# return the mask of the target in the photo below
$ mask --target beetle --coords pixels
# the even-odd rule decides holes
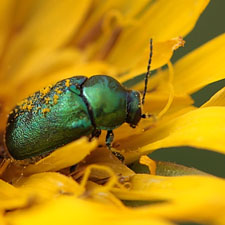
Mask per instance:
[[[150,39],[150,53],[147,70],[145,77],[145,83],[142,101],[139,91],[129,90],[122,86],[118,81],[111,77],[106,75],[96,75],[89,78],[82,76],[76,76],[59,81],[55,85],[46,87],[25,99],[13,109],[9,115],[5,135],[5,145],[10,155],[17,160],[22,160],[45,155],[66,144],[83,136],[98,137],[102,130],[107,130],[106,140],[106,144],[110,150],[114,137],[113,130],[126,122],[135,129],[141,118],[146,118],[147,114],[142,114],[142,106],[144,103],[150,72],[150,68],[152,57],[152,39]]]

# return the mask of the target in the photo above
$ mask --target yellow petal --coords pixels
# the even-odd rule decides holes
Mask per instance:
[[[152,217],[146,216],[143,218],[142,216],[135,213],[135,210],[131,210],[124,208],[118,208],[111,205],[99,204],[83,200],[70,197],[61,197],[46,204],[31,208],[23,211],[23,213],[17,212],[7,214],[6,219],[9,224],[16,225],[30,225],[49,224],[62,225],[75,224],[79,225],[84,224],[121,224],[130,224],[129,222],[133,221],[131,224],[135,224],[139,224],[144,221],[144,224],[165,225],[170,225],[172,223]]]
[[[225,69],[224,65],[225,51],[225,33],[216,38],[200,47],[184,57],[177,62],[174,67],[174,83],[173,81],[175,92],[180,93],[192,93],[207,85],[208,84],[224,78],[225,78]],[[165,76],[167,76],[166,73],[165,71]]]
[[[156,114],[155,115],[155,111],[144,111],[148,113],[153,113],[152,117],[148,119],[143,119],[141,120],[136,128],[131,128],[128,124],[124,124],[120,127],[114,130],[114,138],[113,147],[120,151],[122,155],[127,155],[132,154],[125,151],[127,151],[126,145],[130,142],[131,137],[135,139],[143,136],[144,134],[143,132],[147,130],[153,130],[157,128],[159,124],[164,124],[171,120],[195,109],[195,107],[189,106],[190,107],[185,107],[181,110],[178,105],[177,108],[175,107],[168,111],[163,117],[158,120],[157,116],[158,110]],[[138,140],[138,144],[134,146],[136,146],[136,150],[133,148],[131,149],[138,153],[137,148],[138,150],[141,145],[142,147],[141,141],[139,142]],[[98,142],[105,146],[105,139],[101,138],[103,136],[101,136]],[[150,141],[152,139],[148,138],[146,138]],[[138,156],[141,154],[137,154]],[[140,146],[137,145],[140,144]],[[134,154],[136,153],[131,153]]]
[[[156,115],[164,108],[168,100],[169,96],[169,94],[168,93],[164,93],[159,91],[156,91],[149,94],[146,94],[144,109],[145,112]],[[170,110],[170,114],[172,112],[176,112],[186,107],[188,107],[192,105],[193,103],[193,101],[191,97],[187,95],[175,95],[172,103],[169,110]]]
[[[104,29],[110,30],[114,28],[111,23],[116,22],[123,26],[130,24],[134,17],[138,14],[149,4],[149,0],[136,1],[116,0],[110,0],[106,1],[97,1],[92,5],[92,9],[90,14],[88,20],[85,21],[78,34],[76,34],[74,38],[76,43],[82,48],[96,40],[97,37],[104,36]]]
[[[225,106],[225,88],[223,88],[220,90],[214,95],[203,105],[202,106],[202,107],[217,106]]]
[[[225,194],[222,190],[224,189],[225,185],[225,180],[212,176],[184,176],[170,177],[158,176],[146,174],[136,174],[130,178],[129,183],[130,183],[129,187],[125,189],[123,188],[114,188],[113,191],[120,199],[129,200],[151,200],[180,201],[184,200],[189,201],[185,193],[189,193],[190,194],[195,195],[202,190],[204,186],[209,193],[217,196],[212,187],[215,184],[215,190],[218,190],[221,195],[221,198],[225,198]],[[198,201],[198,199],[192,199],[192,201]],[[204,194],[202,192],[201,196],[202,198]],[[196,188],[193,191],[193,186]]]
[[[126,139],[120,141],[120,149],[124,149],[125,152],[123,154],[126,158],[127,162],[130,162],[136,159],[143,154],[147,154],[159,148],[175,146],[191,146],[199,148],[203,148],[213,150],[221,153],[225,153],[225,139],[223,138],[225,133],[224,125],[225,121],[225,107],[208,107],[190,111],[182,115],[168,121],[167,122],[163,121],[160,122],[153,127],[151,127],[145,132],[141,134],[135,136],[135,135],[129,137],[129,141]]]
[[[15,187],[1,180],[0,181],[1,190],[0,195],[0,209],[7,210],[13,209],[14,210],[26,207],[49,200],[49,199],[56,198],[62,195],[80,196],[85,190],[79,185],[71,178],[65,176],[58,173],[53,173],[47,172],[49,173],[42,173],[33,175],[29,177],[21,177],[14,182]]]
[[[24,79],[28,77],[30,72],[39,67],[40,63],[46,59],[49,53],[68,41],[68,40],[80,25],[84,17],[89,6],[90,1],[88,0],[83,1],[78,4],[72,0],[61,1],[59,2],[55,0],[48,0],[46,1],[33,1],[32,7],[30,9],[27,13],[31,14],[24,25],[20,33],[14,38],[12,43],[10,43],[10,47],[7,52],[2,63],[1,73],[5,76],[6,79],[10,79],[12,76],[17,75],[17,78]]]
[[[86,138],[82,138],[78,140],[64,146],[58,149],[52,153],[48,156],[42,159],[36,163],[28,166],[24,169],[23,173],[25,174],[29,174],[42,172],[49,171],[56,171],[76,164],[86,157],[96,146],[97,145],[97,141],[93,140],[95,141],[89,142]]]
[[[217,219],[224,214],[225,206],[225,194],[224,190],[225,186],[225,180],[210,176],[192,176],[170,177],[155,176],[144,174],[139,174],[133,176],[130,180],[130,187],[128,190],[116,188],[112,191],[121,199],[144,200],[163,200],[166,202],[161,202],[157,204],[152,204],[139,210],[140,213],[151,215],[174,220],[189,221],[197,221],[205,224]]]
[[[6,52],[6,42],[9,35],[10,29],[9,21],[12,22],[11,19],[11,15],[15,6],[15,1],[11,0],[3,0],[1,1],[0,10],[0,55],[2,56],[4,52],[5,50]]]
[[[197,1],[193,0],[187,1],[183,0],[181,1],[177,0],[173,1],[160,0],[158,1],[152,1],[147,4],[143,10],[133,19],[137,19],[136,20],[133,26],[131,25],[121,33],[116,44],[113,48],[107,60],[114,64],[118,64],[120,60],[127,60],[125,64],[129,63],[132,64],[134,58],[139,59],[143,53],[145,48],[149,45],[149,38],[151,37],[155,40],[160,41],[164,41],[175,37],[182,36],[186,35],[194,26],[198,18],[204,9],[207,5],[209,1],[207,0],[203,0]]]
[[[8,210],[17,208],[21,208],[27,205],[29,200],[28,200],[26,195],[25,194],[20,192],[18,189],[6,182],[0,179],[0,210],[3,210],[8,209]]]
[[[84,191],[84,189],[77,183],[71,178],[58,173],[48,172],[44,173],[41,173],[32,175],[28,177],[23,177],[14,184],[15,185],[17,186],[19,191],[22,192],[29,194],[30,198],[32,198],[35,203],[50,199],[55,198],[61,195],[67,195],[80,196]]]

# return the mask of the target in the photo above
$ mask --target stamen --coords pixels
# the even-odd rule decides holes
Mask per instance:
[[[109,178],[108,182],[103,186],[99,186],[101,187],[95,189],[95,193],[104,192],[106,192],[112,189],[115,185],[119,186],[123,186],[118,182],[118,177],[116,175],[113,171],[113,170],[108,167],[100,165],[94,164],[89,166],[88,166],[86,170],[85,171],[83,178],[81,182],[81,186],[84,187],[85,187],[88,181],[88,179],[90,176],[91,172],[93,169],[100,170],[107,172],[109,174]]]
[[[148,166],[149,170],[151,175],[156,175],[156,170],[157,166],[155,161],[150,158],[146,155],[142,155],[144,156],[141,156],[140,161],[139,159],[140,164]]]

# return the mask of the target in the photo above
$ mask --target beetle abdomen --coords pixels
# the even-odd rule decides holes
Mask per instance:
[[[86,77],[78,76],[58,82],[56,85],[47,87],[24,100],[22,103],[16,106],[9,116],[6,132],[6,145],[10,154],[16,159],[23,159],[32,157],[46,153],[51,151],[82,136],[88,136],[94,129],[91,123],[88,110],[81,96],[79,96],[79,86],[87,79]],[[73,87],[73,91],[71,91],[69,87]],[[74,91],[77,91],[77,95]]]

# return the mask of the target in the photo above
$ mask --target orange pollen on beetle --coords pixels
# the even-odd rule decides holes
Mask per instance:
[[[61,94],[63,92],[61,90],[57,89],[56,92],[57,94]]]
[[[20,106],[21,109],[21,106],[27,103],[28,103],[28,99],[25,99],[23,100],[17,105]]]
[[[27,105],[27,109],[30,110],[34,107],[31,105]]]
[[[59,97],[58,95],[54,95],[53,98],[53,103],[56,104],[57,104]]]
[[[14,114],[14,118],[15,120],[18,116],[18,113]],[[8,124],[7,125],[8,127]]]
[[[51,111],[50,110],[49,108],[44,108],[43,110],[42,108],[42,113],[45,114]]]
[[[48,97],[46,98],[45,99],[45,103],[48,104],[50,100],[50,98]]]
[[[43,97],[50,92],[50,91],[52,87],[52,85],[50,85],[40,90],[40,96]]]
[[[68,87],[70,86],[70,80],[68,78],[65,83],[65,86]]]
[[[34,103],[30,100],[31,101],[26,100],[28,101],[24,101],[23,105],[20,106],[20,110],[26,110],[30,111],[34,106],[31,104]]]

